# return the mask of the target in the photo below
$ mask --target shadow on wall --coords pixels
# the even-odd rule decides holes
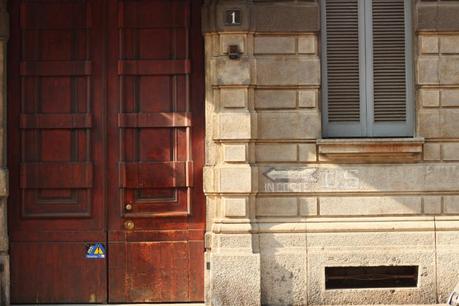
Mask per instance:
[[[261,297],[262,305],[276,306],[295,305],[307,305],[307,270],[306,241],[306,234],[298,234],[294,236],[287,234],[267,234],[259,234],[261,269]]]

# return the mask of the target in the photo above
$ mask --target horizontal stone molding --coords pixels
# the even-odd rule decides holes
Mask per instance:
[[[414,196],[384,196],[380,197],[320,197],[320,214],[323,216],[360,216],[383,215],[405,215],[422,214],[422,198]]]
[[[457,216],[456,215],[455,220],[449,220],[445,217],[443,217],[439,216],[436,221],[435,223],[436,225],[436,231],[449,231],[458,232],[459,230],[459,216]]]
[[[350,165],[342,164],[338,165],[322,164],[306,166],[300,165],[282,165],[277,164],[262,166],[258,169],[259,176],[258,191],[266,193],[366,193],[429,192],[433,191],[440,192],[457,192],[459,188],[459,163],[452,163],[445,164],[426,163],[422,164],[362,164]]]
[[[319,5],[317,1],[294,2],[278,1],[260,1],[238,0],[229,1],[215,0],[209,0],[203,7],[203,16],[202,29],[204,33],[213,32],[240,32],[244,31],[263,32],[316,32],[320,30],[320,18]],[[239,9],[241,12],[241,21],[240,25],[233,26],[225,24],[225,12],[231,9]]]
[[[459,19],[456,17],[459,16],[459,1],[443,1],[439,2],[431,1],[421,1],[417,3],[416,12],[416,22],[415,27],[417,31],[459,31]]]
[[[322,139],[317,141],[319,157],[319,161],[361,163],[366,162],[383,162],[406,163],[418,161],[422,159],[423,145],[424,139],[420,138],[404,139],[389,139],[391,138],[373,139]]]
[[[216,223],[211,227],[214,234],[245,234],[250,233],[254,234],[267,233],[323,233],[366,232],[416,232],[435,231],[436,227],[436,223],[433,217],[395,217],[391,218],[387,217],[380,217],[370,218],[317,218],[294,222],[289,222],[278,220],[261,221],[250,223],[236,223],[229,220],[215,220]],[[457,231],[459,225],[459,221],[442,221],[441,228],[446,231]]]
[[[208,0],[203,6],[203,16],[202,29],[204,33],[213,32],[239,32],[248,31],[273,33],[274,32],[316,32],[320,31],[320,10],[318,1],[277,1],[235,0],[231,1],[213,0]],[[459,31],[459,21],[457,17],[459,14],[459,1],[417,1],[415,12],[415,29],[418,31]],[[230,26],[225,24],[224,16],[225,11],[231,9],[241,9],[241,24],[236,26]]]
[[[302,3],[300,2],[294,3],[270,2],[257,4],[253,8],[253,30],[259,32],[315,32],[320,30],[320,17],[319,6],[317,2]]]

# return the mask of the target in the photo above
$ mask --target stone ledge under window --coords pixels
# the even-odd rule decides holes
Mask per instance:
[[[373,138],[369,139],[321,139],[317,140],[319,161],[323,162],[356,163],[412,163],[422,160],[423,150],[424,138],[382,138],[378,139]]]

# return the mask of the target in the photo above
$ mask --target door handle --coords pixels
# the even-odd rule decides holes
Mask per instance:
[[[127,230],[133,230],[135,226],[134,222],[132,220],[128,220],[124,222],[124,228]]]

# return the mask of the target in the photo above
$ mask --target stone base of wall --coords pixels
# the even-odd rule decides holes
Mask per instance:
[[[208,305],[219,306],[230,305],[253,306],[260,305],[261,298],[260,293],[260,258],[259,254],[239,254],[236,252],[228,252],[224,254],[211,254],[210,259],[211,268],[209,278],[210,287],[208,292],[210,297],[206,300]]]
[[[239,235],[214,235],[213,245],[220,244],[223,248],[221,253],[208,253],[209,269],[208,305],[363,305],[383,304],[402,305],[444,303],[459,280],[459,233],[457,229],[459,221],[435,221],[422,218],[417,220],[392,222],[382,221],[367,223],[362,222],[348,223],[323,224],[319,222],[293,223],[259,223],[258,232],[252,235],[253,246],[257,253],[249,254],[232,245]],[[379,267],[382,266],[418,266],[418,284],[414,287],[371,288],[367,289],[325,289],[325,267]]]

